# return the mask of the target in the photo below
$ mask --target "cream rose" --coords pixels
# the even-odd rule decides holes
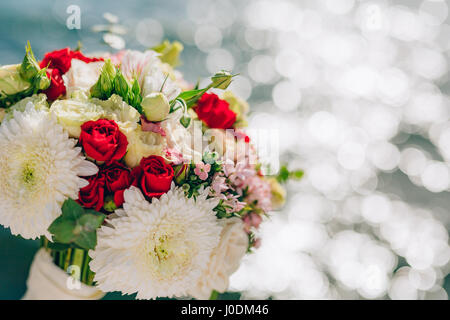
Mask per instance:
[[[70,96],[73,91],[79,90],[88,91],[97,81],[100,75],[102,66],[104,65],[104,62],[102,61],[87,63],[77,59],[72,59],[71,63],[71,67],[68,72],[63,75],[64,83],[66,88],[67,96]]]
[[[222,219],[218,221],[223,227],[220,237],[219,245],[214,249],[209,262],[200,279],[194,288],[190,290],[189,294],[198,299],[208,299],[214,289],[219,292],[225,292],[229,285],[229,277],[238,269],[241,260],[246,253],[249,243],[248,237],[244,230],[244,225],[241,219],[237,218],[232,218],[228,219]]]
[[[18,65],[6,65],[0,67],[0,92],[6,95],[12,95],[27,89],[31,86],[30,82],[22,77],[20,74],[20,69],[21,65],[17,64]]]
[[[113,94],[108,100],[92,99],[91,98],[91,102],[96,104],[102,107],[104,111],[104,116],[106,119],[113,120],[117,123],[121,131],[125,134],[133,132],[137,127],[140,116],[139,112],[134,108],[126,103],[119,95]]]
[[[156,155],[163,156],[163,151],[166,147],[166,142],[164,138],[158,133],[151,132],[147,131],[142,131],[141,127],[139,124],[136,129],[127,133],[125,133],[127,137],[128,141],[128,150],[125,156],[125,162],[129,168],[133,168],[139,165],[140,162],[143,157],[147,157],[151,155]]]
[[[71,137],[78,138],[81,132],[81,125],[88,121],[92,120],[94,121],[104,117],[105,113],[101,106],[89,102],[74,100],[57,100],[51,105],[50,112],[56,116],[59,124],[68,132]]]

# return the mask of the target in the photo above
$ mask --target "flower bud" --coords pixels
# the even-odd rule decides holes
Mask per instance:
[[[111,95],[113,88],[114,79],[116,75],[116,71],[115,67],[109,59],[105,61],[105,62],[101,70],[101,73],[99,78],[95,85],[91,89],[91,95],[96,98],[107,98]]]
[[[150,121],[157,122],[164,120],[168,116],[170,109],[169,102],[164,94],[160,92],[155,92],[148,95],[142,100],[141,105],[146,119]]]
[[[40,68],[37,62],[31,49],[31,47],[29,43],[28,43],[26,47],[26,53],[22,63],[19,70],[22,77],[26,80],[31,81],[37,74],[41,69]]]
[[[127,81],[121,72],[120,72],[118,73],[117,73],[114,79],[114,83],[115,91],[119,96],[123,97],[127,97],[128,93],[128,90],[129,86]]]
[[[107,74],[103,75],[103,73],[100,78],[101,89],[103,93],[104,93],[108,96],[109,96],[112,90],[112,79]]]
[[[39,90],[43,90],[47,89],[50,85],[50,80],[47,76],[46,71],[47,70],[43,69],[38,72],[34,81],[35,81],[35,85]]]
[[[105,199],[103,207],[103,209],[107,211],[108,212],[114,212],[117,208],[117,207],[112,196],[107,196]]]
[[[227,71],[223,70],[219,72],[218,72],[213,76],[211,77],[212,83],[212,87],[214,88],[226,90],[232,81],[232,77],[234,77]]]
[[[179,184],[185,180],[189,172],[189,164],[182,164],[174,167],[174,178],[176,183]]]

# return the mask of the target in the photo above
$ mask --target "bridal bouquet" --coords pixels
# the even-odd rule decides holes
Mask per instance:
[[[259,246],[260,241],[254,234],[266,214],[283,203],[286,193],[279,183],[300,174],[283,168],[277,177],[264,177],[254,146],[242,128],[246,125],[247,103],[226,90],[234,75],[222,70],[213,76],[204,88],[186,82],[174,67],[179,63],[180,43],[166,42],[146,52],[126,51],[94,57],[90,57],[69,48],[48,52],[39,63],[28,45],[22,64],[0,66],[0,224],[10,228],[12,234],[32,240],[40,237],[42,248],[35,259],[36,265],[49,261],[66,275],[70,274],[83,285],[102,292],[120,291],[125,294],[137,294],[138,299],[151,299],[159,297],[182,297],[209,298],[212,292],[222,292],[227,289],[229,276],[237,269],[243,256]],[[46,279],[37,281],[40,285],[60,276],[52,268]],[[28,286],[33,286],[38,276],[32,265]]]

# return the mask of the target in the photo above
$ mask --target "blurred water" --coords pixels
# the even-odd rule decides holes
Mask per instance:
[[[29,40],[38,59],[47,51],[67,46],[75,47],[78,40],[82,41],[85,52],[108,50],[100,35],[91,31],[92,26],[103,23],[102,13],[114,13],[129,30],[125,38],[128,48],[143,49],[165,38],[181,40],[185,45],[181,69],[188,80],[194,82],[222,68],[241,73],[232,88],[252,104],[251,127],[274,128],[279,130],[282,159],[307,171],[304,181],[288,185],[290,200],[285,209],[262,226],[263,245],[257,253],[248,257],[242,267],[232,278],[231,289],[242,291],[246,298],[388,298],[401,299],[448,298],[450,282],[448,275],[450,252],[448,245],[449,213],[450,159],[449,84],[450,26],[447,1],[324,0],[320,1],[215,1],[207,0],[172,1],[3,1],[0,5],[0,48],[2,65],[20,61],[25,43]],[[23,292],[28,265],[38,244],[10,236],[7,230],[0,230],[0,298],[19,298]],[[69,30],[65,27],[66,9],[72,3],[81,7],[81,30]]]

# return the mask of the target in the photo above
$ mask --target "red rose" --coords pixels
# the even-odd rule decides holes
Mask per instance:
[[[231,110],[228,102],[219,98],[216,94],[212,94],[204,93],[197,103],[197,105],[194,109],[197,114],[199,119],[203,121],[207,126],[211,128],[215,128],[226,129],[231,128],[236,121],[236,113]]]
[[[79,141],[83,147],[88,157],[90,157],[98,161],[105,161],[107,165],[111,163],[115,160],[121,159],[126,154],[128,142],[126,136],[120,132],[119,128],[115,121],[103,119],[100,119],[96,121],[88,121],[81,126],[81,133],[79,139]]]
[[[133,169],[131,174],[132,180],[132,185],[140,188],[147,197],[158,197],[165,193],[170,189],[174,174],[173,166],[166,164],[163,157],[153,155],[142,159],[139,166]]]
[[[114,202],[117,207],[120,207],[124,201],[123,194],[126,189],[130,187],[131,183],[131,177],[130,172],[127,167],[120,163],[116,161],[109,166],[103,168],[101,173],[105,178],[105,182],[107,191],[113,194]]]
[[[89,185],[85,187],[80,189],[79,194],[78,200],[77,202],[87,208],[93,208],[97,211],[100,211],[104,204],[104,193],[105,177],[99,173],[95,175],[87,178]]]
[[[41,61],[40,66],[42,68],[47,67],[54,69],[58,69],[63,75],[70,69],[71,65],[71,59],[77,59],[87,63],[98,61],[103,61],[103,58],[92,58],[86,57],[79,51],[73,51],[68,48],[63,48],[65,49],[56,50],[45,54],[44,59]]]
[[[66,90],[63,79],[61,73],[58,69],[54,69],[48,68],[46,71],[48,77],[51,81],[49,88],[43,91],[47,96],[49,100],[55,100],[62,95],[65,95],[66,91]]]
[[[49,100],[56,100],[60,96],[66,94],[66,89],[63,82],[62,75],[66,73],[70,68],[72,59],[77,59],[87,63],[98,61],[103,61],[103,58],[92,58],[86,57],[79,51],[71,51],[68,47],[63,49],[57,50],[52,52],[46,53],[43,60],[41,61],[40,66],[42,68],[48,67],[47,74],[51,80],[50,87],[43,92],[47,95]]]

